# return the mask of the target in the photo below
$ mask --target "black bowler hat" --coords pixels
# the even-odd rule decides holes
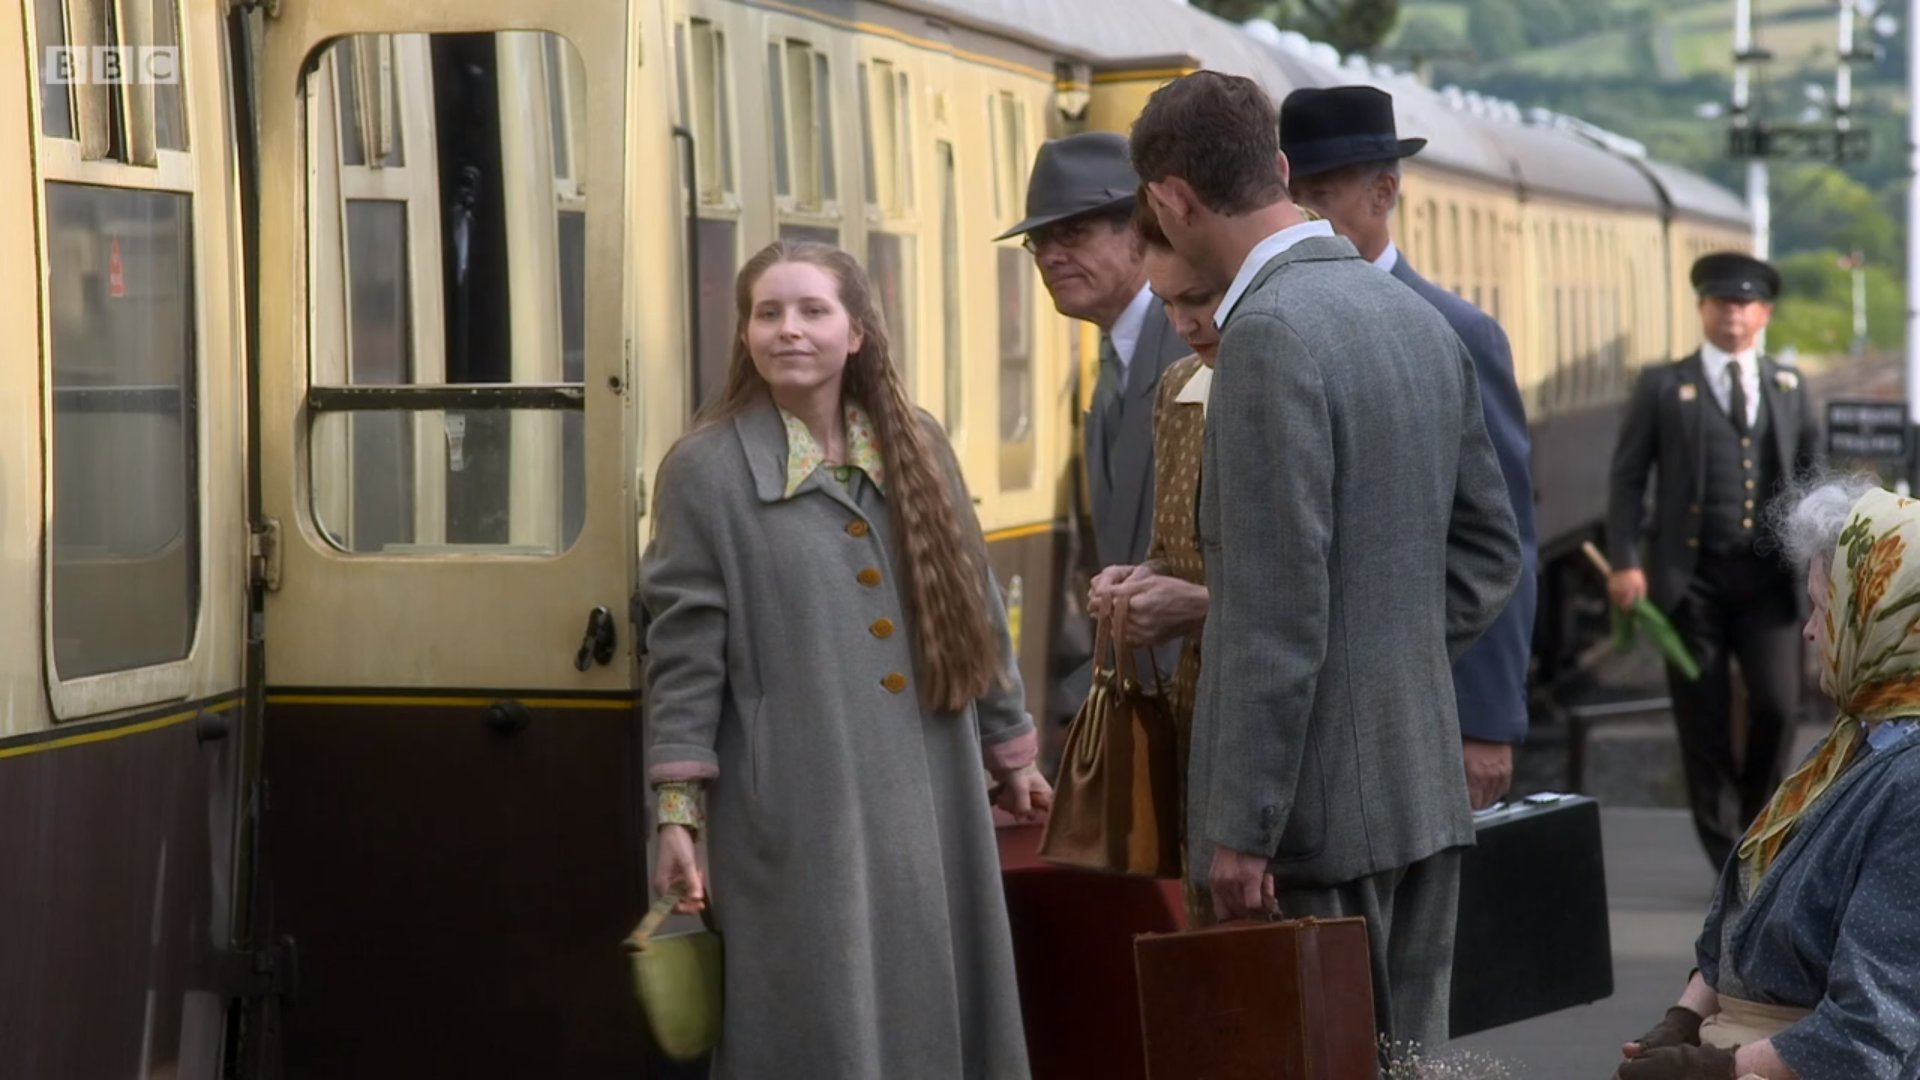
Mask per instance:
[[[1045,142],[1038,152],[1027,188],[1026,218],[994,240],[1004,240],[1061,221],[1099,211],[1131,208],[1140,183],[1130,163],[1126,137],[1111,132],[1088,132]]]
[[[1426,144],[1426,138],[1398,138],[1391,95],[1372,86],[1344,86],[1328,88],[1303,88],[1290,92],[1280,108],[1280,145],[1290,164],[1292,177],[1305,177],[1360,163],[1393,161],[1418,153]]]
[[[1772,303],[1782,291],[1782,281],[1778,272],[1766,262],[1739,252],[1721,252],[1705,255],[1695,262],[1690,275],[1693,286],[1700,296]]]

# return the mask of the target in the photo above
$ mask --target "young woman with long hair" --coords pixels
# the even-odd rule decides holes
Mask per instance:
[[[641,582],[647,612],[649,777],[659,793],[655,889],[684,896],[684,912],[708,906],[726,945],[725,1011],[714,1077],[1025,1077],[1027,1064],[983,763],[1005,808],[1029,820],[1049,805],[1052,791],[1033,765],[1037,744],[979,526],[944,433],[910,404],[889,357],[886,330],[865,275],[849,254],[821,244],[780,242],[760,252],[743,267],[735,287],[739,323],[727,388],[662,463]],[[696,862],[695,838],[707,839],[707,873]]]

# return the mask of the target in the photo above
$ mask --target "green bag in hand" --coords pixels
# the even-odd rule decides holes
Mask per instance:
[[[684,1063],[708,1054],[718,1043],[723,1004],[723,954],[720,936],[710,928],[657,938],[654,934],[682,897],[673,894],[659,899],[623,944],[628,955],[636,996],[655,1040],[665,1057]]]

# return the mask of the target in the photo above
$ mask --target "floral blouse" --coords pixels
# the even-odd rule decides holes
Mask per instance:
[[[876,488],[884,493],[884,464],[876,442],[871,420],[859,406],[849,400],[844,411],[848,463],[830,463],[805,422],[783,409],[779,410],[786,431],[788,451],[785,497],[792,498],[816,471],[827,467],[838,482],[844,484],[850,480],[854,469],[863,472]],[[700,781],[669,781],[657,785],[656,824],[678,824],[698,832],[705,827]]]

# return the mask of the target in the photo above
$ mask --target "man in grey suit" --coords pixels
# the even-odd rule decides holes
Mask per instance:
[[[1099,373],[1083,426],[1083,455],[1093,538],[1088,574],[1113,566],[1143,563],[1151,536],[1153,499],[1153,409],[1160,376],[1169,365],[1191,352],[1171,327],[1147,283],[1142,254],[1128,225],[1139,184],[1128,162],[1126,139],[1110,132],[1089,132],[1046,142],[1038,152],[1027,190],[1026,217],[995,240],[1022,236],[1061,315],[1093,323],[1101,329]],[[1160,619],[1165,628],[1193,621],[1193,607],[1205,611],[1205,590],[1165,575],[1130,600],[1136,619]],[[1069,716],[1088,692],[1090,667],[1084,661],[1065,681],[1056,710]],[[1181,645],[1177,639],[1156,650],[1162,670],[1171,675]]]
[[[1522,542],[1524,566],[1518,587],[1498,621],[1453,665],[1454,685],[1469,795],[1476,810],[1490,805],[1506,793],[1512,778],[1513,748],[1528,731],[1527,681],[1536,606],[1537,558],[1527,423],[1507,336],[1496,321],[1469,302],[1421,277],[1392,242],[1388,225],[1400,195],[1400,159],[1418,153],[1427,140],[1398,138],[1391,95],[1372,86],[1295,89],[1280,106],[1280,143],[1291,168],[1290,187],[1294,201],[1327,217],[1338,234],[1352,241],[1362,257],[1402,281],[1443,314],[1472,355],[1488,432],[1498,456]]]
[[[1274,105],[1251,80],[1203,70],[1156,90],[1132,131],[1132,159],[1159,225],[1183,257],[1225,289],[1217,318],[1222,326],[1203,455],[1199,526],[1210,598],[1192,743],[1188,839],[1191,863],[1225,919],[1276,909],[1289,917],[1364,917],[1369,926],[1377,1026],[1397,1043],[1445,1044],[1461,848],[1474,840],[1449,666],[1502,612],[1522,570],[1521,545],[1496,455],[1488,438],[1470,356],[1442,315],[1405,285],[1374,269],[1324,222],[1308,222],[1288,198]]]

